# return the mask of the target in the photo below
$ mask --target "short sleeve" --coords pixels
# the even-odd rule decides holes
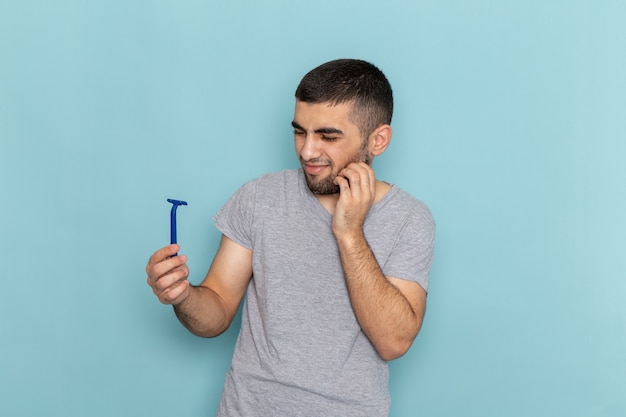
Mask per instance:
[[[255,210],[256,190],[256,181],[250,181],[238,189],[236,192],[218,212],[214,217],[216,228],[226,236],[247,249],[253,249],[253,230],[252,228]]]
[[[408,214],[395,242],[390,254],[383,268],[385,275],[418,282],[424,289],[428,291],[429,275],[433,258],[435,234],[435,222],[429,210],[424,206],[418,206]]]

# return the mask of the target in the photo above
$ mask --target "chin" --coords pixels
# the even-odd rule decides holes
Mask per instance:
[[[339,193],[339,186],[333,183],[334,177],[329,176],[316,180],[305,172],[304,171],[305,180],[306,178],[307,185],[311,192],[318,195],[330,195]]]
[[[339,187],[333,184],[333,187],[325,188],[319,188],[313,189],[309,187],[312,192],[317,195],[331,195],[338,194],[340,191]]]

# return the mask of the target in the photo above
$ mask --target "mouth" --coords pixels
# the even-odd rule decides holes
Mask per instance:
[[[302,166],[306,173],[313,176],[321,174],[325,169],[329,167],[329,165],[327,164],[314,164],[303,162],[302,161]]]

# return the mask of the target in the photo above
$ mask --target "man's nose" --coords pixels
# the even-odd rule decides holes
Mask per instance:
[[[308,135],[304,139],[303,138],[304,142],[300,152],[300,155],[303,160],[308,161],[321,157],[320,145],[319,141],[312,135]]]

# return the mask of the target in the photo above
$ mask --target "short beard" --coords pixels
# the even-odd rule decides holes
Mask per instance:
[[[319,195],[330,195],[339,193],[340,189],[334,182],[337,175],[330,174],[329,176],[320,180],[321,181],[314,182],[313,178],[307,174],[305,170],[303,170],[304,176],[308,187],[312,193]],[[366,164],[371,165],[372,159],[366,148],[367,143],[365,141],[358,153],[343,167],[336,172],[339,172],[351,163],[365,162]],[[330,164],[331,172],[334,172],[334,165]],[[300,163],[303,163],[302,158]]]
[[[313,179],[306,172],[304,173],[307,185],[311,192],[318,195],[328,195],[335,194],[339,193],[339,186],[333,183],[335,176],[329,176],[323,179],[318,182],[313,182]]]

